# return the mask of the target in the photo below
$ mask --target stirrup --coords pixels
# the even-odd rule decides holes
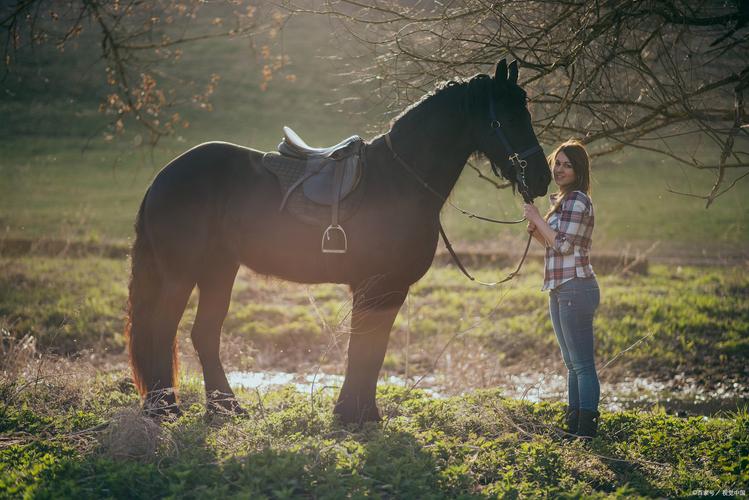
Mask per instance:
[[[336,225],[330,224],[323,234],[322,238],[321,247],[322,253],[335,253],[342,254],[347,252],[347,238],[346,234],[344,230],[341,225],[336,224]],[[338,232],[342,236],[343,242],[343,248],[334,248],[326,247],[326,240],[329,241],[331,240],[331,234],[334,234],[334,232]]]

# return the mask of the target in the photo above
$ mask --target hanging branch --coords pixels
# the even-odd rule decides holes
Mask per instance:
[[[466,0],[442,3],[381,0],[373,4],[356,0],[286,0],[283,5],[293,14],[310,13],[329,16],[345,35],[367,49],[360,82],[380,81],[379,98],[400,107],[433,88],[436,82],[486,71],[502,57],[518,58],[523,68],[521,84],[528,90],[534,125],[541,141],[551,145],[575,136],[590,146],[597,157],[629,147],[660,153],[679,164],[717,173],[705,199],[708,206],[747,175],[749,138],[739,87],[744,88],[749,67],[746,56],[749,52],[749,12],[744,1],[713,2],[613,0],[592,2],[585,0],[535,0],[524,2],[509,0]]]
[[[203,0],[155,0],[147,2],[136,0],[19,0],[0,4],[0,51],[4,79],[14,68],[15,58],[31,47],[48,44],[62,52],[72,44],[98,42],[101,58],[106,64],[102,81],[110,89],[99,110],[112,118],[105,138],[110,140],[123,132],[128,122],[145,129],[153,146],[160,139],[190,125],[179,111],[188,106],[211,111],[210,99],[220,80],[220,74],[208,74],[202,82],[185,82],[158,72],[159,65],[179,61],[183,54],[183,46],[211,39],[242,37],[253,39],[259,37],[273,38],[287,17],[259,1],[221,1],[208,3]],[[278,67],[265,44],[261,58],[268,63],[262,68],[263,84],[267,84]]]

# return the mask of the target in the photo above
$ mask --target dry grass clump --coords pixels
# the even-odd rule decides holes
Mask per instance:
[[[165,441],[169,441],[169,435],[159,423],[153,419],[144,416],[138,408],[123,408],[113,415],[106,430],[101,435],[99,440],[101,445],[100,452],[105,456],[118,460],[135,460],[150,462],[156,458],[158,450]]]
[[[84,409],[93,398],[94,384],[97,372],[91,364],[74,358],[63,357],[41,352],[37,348],[36,338],[30,335],[18,336],[4,328],[0,328],[0,398],[4,404],[9,405],[22,401],[28,407],[40,415],[50,415],[58,413],[62,409]]]
[[[67,409],[86,410],[96,398],[95,387],[96,369],[89,362],[41,353],[37,350],[34,337],[28,335],[20,338],[11,334],[6,328],[0,331],[0,386],[5,404],[22,404],[40,415],[56,416]],[[94,428],[56,436],[70,442],[73,437],[77,441],[86,436],[87,449],[98,440],[100,449],[103,454],[115,459],[132,459],[146,461],[152,460],[165,438],[160,425],[152,419],[143,416],[138,407],[126,407],[118,410],[109,421]]]
[[[30,335],[26,335],[20,339],[12,335],[10,331],[4,327],[0,327],[0,373],[3,379],[12,380],[17,379],[37,357],[36,338]]]
[[[97,382],[97,370],[88,359],[81,357],[77,359],[55,356],[37,351],[35,337],[28,335],[21,338],[3,327],[0,331],[0,402],[6,405],[28,408],[38,417],[48,416],[51,420],[32,435],[24,434],[16,441],[21,442],[42,438],[63,442],[85,452],[97,449],[105,456],[117,460],[153,461],[160,450],[173,450],[170,433],[157,422],[143,415],[138,406],[121,407],[105,422],[82,429],[60,432],[59,416],[70,411],[76,412],[107,411],[99,405],[102,395],[96,391],[102,389],[101,381]],[[124,394],[132,390],[121,380],[115,380],[111,382],[113,389]]]
[[[14,336],[5,326],[0,326],[0,400],[4,405],[8,405],[17,400],[20,394],[33,385],[33,380],[38,378],[38,374],[32,374],[39,371],[32,368],[39,364],[39,356],[37,352],[35,336],[27,335],[20,338]]]

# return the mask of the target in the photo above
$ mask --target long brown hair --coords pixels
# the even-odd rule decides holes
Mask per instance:
[[[586,193],[589,197],[591,193],[590,172],[590,159],[584,145],[579,141],[575,139],[570,139],[557,147],[547,158],[549,164],[549,168],[553,170],[556,158],[561,151],[570,159],[575,176],[575,182],[564,190],[560,190],[557,194],[555,202],[545,216],[547,220],[551,214],[558,210],[567,194],[573,191],[580,191]]]

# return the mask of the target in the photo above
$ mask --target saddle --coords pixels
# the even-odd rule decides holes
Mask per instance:
[[[340,223],[341,219],[351,215],[358,204],[361,196],[354,196],[362,174],[364,159],[364,141],[356,134],[332,146],[324,148],[312,148],[290,128],[285,126],[283,140],[278,146],[278,153],[266,153],[263,158],[263,166],[278,178],[284,195],[279,210],[287,209],[298,218],[307,223],[318,224],[322,222],[322,214],[327,210],[330,223],[323,233],[321,247],[322,253],[346,253],[348,246],[347,236]]]

